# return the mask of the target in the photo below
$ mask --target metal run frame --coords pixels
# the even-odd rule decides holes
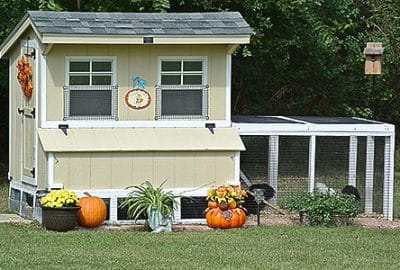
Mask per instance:
[[[357,137],[362,136],[367,137],[366,148],[365,192],[365,213],[372,213],[373,205],[372,206],[374,167],[374,151],[375,137],[385,137],[384,150],[383,205],[383,214],[385,219],[389,220],[393,220],[393,202],[394,168],[395,136],[395,125],[358,118],[352,118],[356,120],[362,120],[366,124],[331,124],[327,123],[319,124],[309,122],[288,117],[278,116],[276,118],[291,121],[291,123],[259,123],[233,122],[232,126],[236,128],[241,136],[270,136],[269,145],[269,158],[275,160],[274,165],[268,164],[268,180],[270,185],[276,190],[278,189],[278,174],[279,136],[309,136],[309,142],[308,181],[308,190],[313,191],[315,187],[315,174],[316,136],[336,136],[349,137],[349,169],[348,184],[355,186],[355,169],[357,161]]]

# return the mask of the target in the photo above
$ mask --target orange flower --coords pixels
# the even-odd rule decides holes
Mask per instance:
[[[27,98],[29,98],[32,96],[33,88],[33,83],[31,75],[32,75],[32,66],[27,62],[26,61],[24,56],[23,56],[19,59],[16,67],[18,71],[17,78],[18,81],[21,86],[21,88]]]

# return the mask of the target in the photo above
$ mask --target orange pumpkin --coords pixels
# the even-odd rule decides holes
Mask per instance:
[[[211,208],[217,208],[218,207],[218,203],[215,201],[208,201],[208,207]]]
[[[231,219],[231,226],[232,228],[236,228],[240,227],[244,224],[246,219],[246,215],[243,209],[239,208],[236,208],[231,210],[233,213]]]
[[[92,228],[96,227],[100,225],[104,222],[107,213],[106,208],[104,201],[100,198],[96,196],[91,196],[88,192],[83,193],[88,197],[83,197],[79,199],[79,203],[81,207],[78,214],[78,221],[79,225],[83,227]]]
[[[231,209],[224,211],[223,211],[219,208],[209,208],[206,213],[206,217],[207,225],[212,228],[221,228],[219,229],[236,228],[240,227],[245,223],[246,217],[246,215],[243,209],[239,208]]]

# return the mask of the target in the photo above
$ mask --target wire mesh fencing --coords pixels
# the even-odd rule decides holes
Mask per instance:
[[[363,211],[382,214],[384,206],[383,199],[384,194],[385,156],[385,137],[373,137],[367,140],[366,136],[315,136],[315,153],[310,144],[310,136],[275,136],[280,138],[274,142],[279,144],[275,148],[269,136],[242,135],[242,139],[246,147],[246,151],[241,153],[241,171],[252,184],[268,183],[276,189],[276,196],[274,202],[284,206],[286,201],[297,194],[318,188],[324,187],[329,191],[339,192],[347,185],[356,186],[360,194]],[[386,166],[386,171],[390,167]],[[312,159],[310,155],[314,155]]]

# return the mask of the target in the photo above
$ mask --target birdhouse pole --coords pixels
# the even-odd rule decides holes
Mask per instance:
[[[371,103],[372,111],[375,112],[375,103],[374,99],[375,83],[375,76],[381,74],[381,66],[383,50],[384,50],[382,46],[382,42],[367,42],[367,44],[365,48],[364,49],[363,53],[365,56],[365,75],[372,75],[372,79],[371,100],[370,98]]]

